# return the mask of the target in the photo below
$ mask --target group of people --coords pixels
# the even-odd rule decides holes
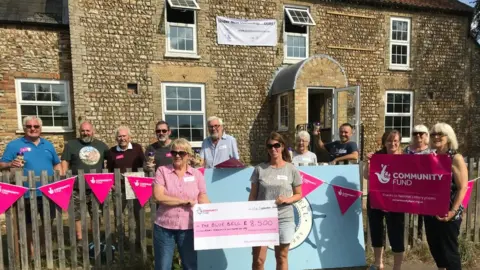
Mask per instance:
[[[451,191],[449,196],[450,206],[447,216],[421,216],[419,220],[424,220],[426,237],[430,251],[439,269],[456,270],[461,270],[461,261],[458,240],[462,218],[463,208],[462,202],[466,194],[468,182],[468,172],[464,159],[461,154],[457,153],[458,145],[455,133],[451,126],[445,123],[437,123],[429,130],[425,125],[418,125],[413,128],[411,144],[404,149],[401,148],[401,134],[396,130],[385,132],[382,138],[382,148],[374,154],[406,154],[414,155],[423,154],[448,155],[452,161],[452,170]],[[384,219],[387,227],[387,233],[394,256],[393,270],[401,270],[405,247],[404,238],[404,228],[405,224],[404,213],[387,212],[377,209],[371,209],[369,199],[367,199],[367,211],[372,245],[374,249],[374,263],[370,270],[384,270],[383,255],[383,245]],[[369,162],[367,161],[364,174],[368,179],[369,173]],[[370,153],[367,158],[371,157]]]

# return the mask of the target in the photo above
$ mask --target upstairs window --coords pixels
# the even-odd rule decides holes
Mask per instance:
[[[166,51],[166,56],[177,57],[197,57],[197,43],[196,12],[199,8],[198,3],[194,0],[168,0],[166,4],[166,34],[167,38]]]
[[[402,134],[402,142],[409,142],[411,137],[411,133],[413,120],[413,93],[406,91],[387,91],[386,96],[385,121],[385,131],[396,129]]]
[[[410,64],[410,35],[411,37],[410,28],[410,19],[406,18],[391,18],[390,31],[390,69],[408,69]]]
[[[316,25],[308,9],[309,8],[293,7],[285,7],[284,14],[284,62],[289,63],[295,63],[309,57],[309,26]]]

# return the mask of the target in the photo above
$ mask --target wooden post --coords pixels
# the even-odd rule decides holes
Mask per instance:
[[[53,261],[52,238],[51,221],[50,204],[50,200],[44,195],[40,198],[42,199],[43,213],[43,220],[42,220],[44,231],[44,236],[46,256],[47,269],[53,269]],[[42,171],[40,179],[42,185],[48,184],[48,180],[49,176],[48,177],[47,171]],[[60,218],[61,220],[61,215]]]
[[[34,254],[34,269],[39,270],[41,269],[40,244],[39,231],[39,226],[37,217],[38,213],[37,207],[36,186],[36,178],[33,171],[28,171],[28,179],[30,190],[30,202],[29,200],[31,211],[31,226],[33,242]]]
[[[5,215],[6,219],[7,239],[7,246],[8,262],[9,268],[10,270],[14,270],[18,267],[16,266],[15,251],[15,227],[13,224],[13,219],[14,211],[11,206],[6,212]],[[4,183],[9,183],[10,176],[10,172],[5,172],[7,173],[3,174],[3,179],[2,179]]]
[[[418,236],[418,215],[414,214],[416,215],[412,215],[413,221],[413,230],[412,243],[412,247],[417,244]]]
[[[120,265],[124,265],[125,261],[124,260],[124,232],[122,224],[123,224],[122,219],[122,202],[121,185],[122,185],[121,181],[121,177],[122,177],[119,169],[115,169],[114,171],[115,177],[115,213],[116,231],[118,239],[119,255],[120,261]]]
[[[65,269],[66,267],[65,252],[64,237],[63,216],[63,212],[61,208],[57,205],[56,206],[56,223],[57,237],[58,259],[58,265],[59,269]],[[60,180],[59,172],[57,170],[54,175],[54,182],[56,182]]]
[[[147,264],[146,237],[145,216],[145,207],[147,204],[143,205],[145,206],[140,206],[139,213],[139,224],[136,224],[136,226],[140,226],[139,231],[140,235],[136,237],[140,237],[140,245],[142,256],[142,262],[144,266]],[[141,172],[143,171],[143,168],[138,168],[138,171]],[[140,204],[137,199],[134,203]]]
[[[132,261],[133,262],[136,258],[135,246],[136,238],[137,237],[135,231],[135,225],[136,227],[135,220],[134,211],[133,200],[128,200],[127,202],[128,216],[128,221],[129,239],[130,257]],[[126,171],[128,172],[132,172],[131,168],[127,168]],[[122,180],[124,180],[124,177],[122,177]],[[123,200],[123,193],[122,195],[121,194]]]
[[[152,247],[152,254],[153,258],[155,256],[155,252],[154,241],[155,241],[154,236],[155,225],[156,215],[156,209],[157,205],[155,199],[152,194],[152,196],[149,201],[150,207],[150,219],[151,229]],[[154,177],[154,172],[149,172],[148,175],[150,177]],[[152,184],[152,188],[153,190],[153,186]]]
[[[473,198],[473,194],[475,194],[475,218],[474,235],[474,239],[475,243],[480,241],[480,185],[479,187],[480,180],[476,180],[475,187],[475,193],[472,192],[472,196]],[[479,161],[477,168],[477,177],[480,176],[480,158]],[[471,202],[473,202],[473,199],[471,199]]]
[[[407,251],[409,248],[409,240],[410,222],[410,214],[405,214],[405,218],[404,235],[404,241]]]
[[[76,206],[75,205],[73,197],[70,201],[69,206],[68,212],[69,218],[68,222],[69,224],[69,228],[70,250],[70,258],[71,262],[70,263],[71,269],[77,269],[78,258],[77,253],[77,248],[75,217],[75,210]],[[71,170],[67,171],[66,176],[68,178],[72,176],[72,172],[70,171]],[[74,190],[77,186],[78,188],[78,176],[75,180],[77,183],[74,187]]]
[[[113,260],[112,253],[112,234],[110,216],[110,198],[111,196],[110,191],[106,199],[103,204],[103,218],[105,230],[105,234],[106,254],[106,264],[107,268],[111,268]],[[102,173],[108,173],[108,170],[104,169]]]
[[[29,250],[27,240],[27,236],[25,216],[25,200],[23,196],[17,202],[19,233],[19,239],[21,259],[21,270],[29,270]],[[15,173],[15,184],[19,186],[23,186],[23,184],[26,178],[23,175],[23,171],[18,169]]]
[[[87,219],[86,215],[87,209],[85,189],[85,181],[84,174],[83,170],[78,170],[78,175],[77,179],[79,184],[79,196],[81,220],[82,236],[81,247],[82,245],[82,258],[83,268],[86,270],[90,269],[89,253],[88,246],[89,242],[88,241],[88,232]]]
[[[468,207],[466,210],[466,220],[464,221],[466,224],[466,235],[465,235],[467,240],[470,241],[472,240],[471,231],[472,233],[472,228],[473,222],[472,224],[473,212],[473,207]],[[473,179],[474,177],[473,172],[474,174],[474,169],[475,159],[473,158],[469,158],[468,169],[468,179]]]
[[[94,255],[94,260],[95,268],[98,269],[101,267],[101,257],[100,242],[101,244],[100,237],[99,215],[99,202],[94,193],[92,192],[91,196],[92,206],[92,223],[93,235],[94,251],[95,257]],[[93,173],[97,173],[96,170],[92,170],[89,172]]]

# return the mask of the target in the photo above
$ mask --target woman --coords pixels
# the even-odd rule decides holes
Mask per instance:
[[[280,244],[275,246],[276,270],[288,270],[288,257],[289,245],[292,240],[295,230],[294,213],[292,204],[301,199],[301,189],[302,179],[299,172],[291,162],[289,154],[282,136],[276,132],[272,132],[266,141],[266,145],[268,153],[268,162],[262,163],[256,167],[251,177],[251,191],[249,197],[249,201],[262,200],[275,200],[278,207]],[[263,246],[260,247],[253,247],[253,257],[252,270],[263,270],[266,257],[267,247]]]
[[[182,138],[174,140],[171,146],[171,154],[173,162],[171,165],[162,166],[157,169],[154,184],[153,191],[154,197],[159,204],[157,211],[154,232],[155,264],[155,270],[171,270],[174,250],[177,245],[184,270],[197,270],[197,256],[194,250],[193,239],[193,218],[192,207],[197,203],[210,203],[206,193],[206,184],[202,174],[200,172],[188,165],[193,153],[192,149],[188,141]]]
[[[372,245],[374,249],[374,255],[375,259],[374,264],[370,268],[370,270],[380,270],[384,269],[383,258],[383,246],[384,218],[387,225],[387,233],[394,256],[394,263],[393,270],[400,270],[402,264],[404,253],[404,213],[387,212],[377,209],[371,209],[369,200],[367,197],[367,211]],[[382,137],[382,149],[374,154],[402,154],[402,151],[400,147],[401,135],[397,130],[393,130],[385,133]],[[364,174],[368,181],[369,175],[369,162],[366,164]]]
[[[451,126],[445,123],[436,123],[430,131],[430,145],[437,155],[444,154],[448,155],[452,160],[452,176],[450,198],[450,209],[447,215],[443,217],[425,216],[425,225],[427,240],[431,253],[439,269],[457,270],[461,269],[461,260],[459,252],[458,239],[462,217],[463,209],[462,202],[467,191],[468,179],[468,171],[463,156],[455,151],[459,148],[456,136]]]
[[[407,154],[430,154],[431,152],[429,146],[429,134],[428,129],[426,126],[422,125],[416,125],[413,129],[412,134],[412,138],[409,145],[404,149],[404,153]]]
[[[316,155],[308,150],[308,147],[310,143],[310,136],[308,132],[306,131],[301,131],[297,133],[296,142],[296,146],[295,150],[293,154],[293,158],[292,162],[296,165],[304,164],[308,165],[313,162],[316,166],[317,162]]]

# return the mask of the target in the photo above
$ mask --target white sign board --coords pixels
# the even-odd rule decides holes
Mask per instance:
[[[145,176],[144,172],[126,172],[122,175],[124,175],[125,195],[127,200],[136,199],[136,196],[128,180],[128,176],[132,176],[143,177]]]
[[[260,246],[279,245],[278,209],[274,201],[266,201],[235,202],[223,203],[199,204],[194,206],[194,250],[200,250]]]
[[[255,20],[235,19],[217,16],[216,18],[217,26],[217,40],[218,44],[252,46],[276,46],[277,42],[277,24],[276,20]]]

